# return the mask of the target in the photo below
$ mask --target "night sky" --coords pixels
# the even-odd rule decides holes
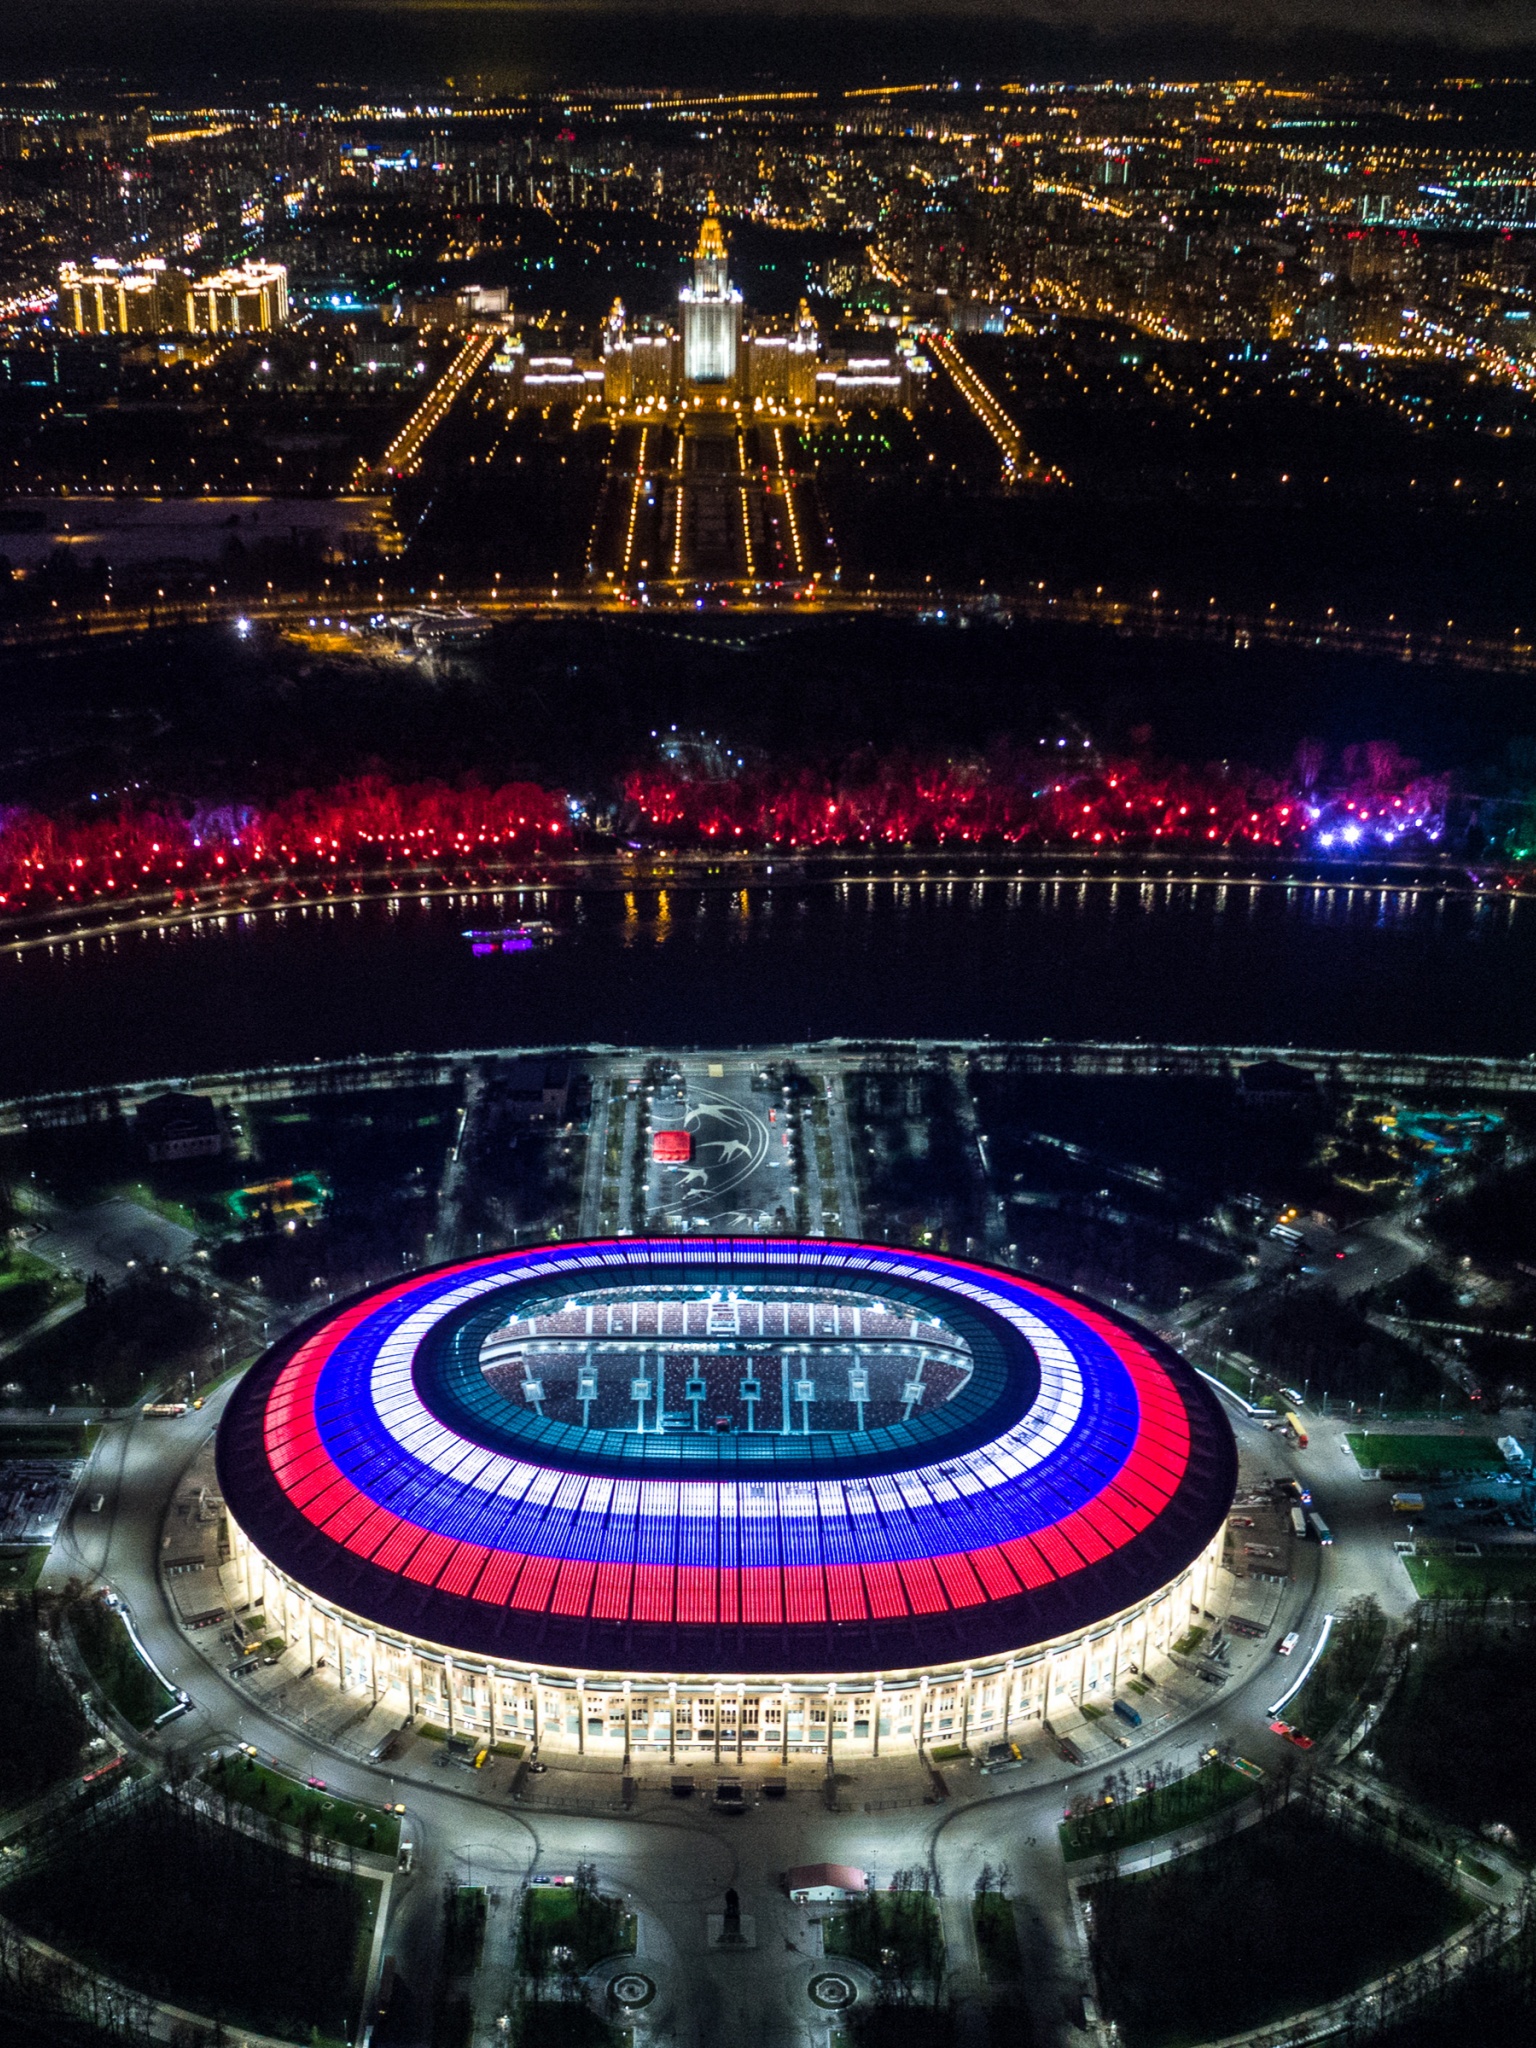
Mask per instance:
[[[46,73],[114,72],[125,84],[260,80],[284,85],[326,80],[381,84],[442,78],[505,90],[581,82],[744,83],[783,77],[810,84],[940,77],[1275,73],[1385,66],[1426,76],[1457,67],[1496,70],[1536,49],[1536,8],[1527,0],[1010,0],[784,0],[766,6],[745,0],[646,0],[618,9],[608,0],[570,0],[554,7],[515,0],[55,0],[0,0],[0,64],[11,82]]]

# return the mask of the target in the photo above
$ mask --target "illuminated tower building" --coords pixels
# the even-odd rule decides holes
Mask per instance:
[[[727,268],[727,250],[713,193],[711,193],[694,256],[692,285],[681,292],[684,377],[689,388],[726,398],[736,395],[742,324],[742,297],[730,284]]]
[[[787,395],[790,405],[798,409],[808,409],[814,405],[816,394],[816,378],[820,349],[819,331],[806,299],[802,298],[799,305],[796,327],[789,341],[789,359],[787,377]]]
[[[626,317],[622,300],[616,298],[602,329],[601,346],[605,401],[609,406],[621,408],[629,404],[632,397],[631,353],[626,335]]]

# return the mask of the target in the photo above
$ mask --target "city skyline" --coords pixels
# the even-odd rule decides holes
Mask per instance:
[[[958,2048],[1526,2048],[1536,2003],[1536,1779],[1524,1712],[1536,1672],[1536,100],[1521,9],[1303,0],[521,6],[496,0],[64,0],[8,37],[0,120],[0,2038],[14,2048]]]

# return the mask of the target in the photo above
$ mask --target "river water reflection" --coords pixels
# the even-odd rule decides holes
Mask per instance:
[[[494,897],[402,898],[231,917],[0,958],[0,1090],[6,1093],[361,1053],[543,1043],[731,1044],[848,1036],[1121,1038],[1522,1055],[1536,1046],[1536,902],[1391,888],[1200,881],[904,880],[506,891]],[[464,929],[538,917],[558,927],[554,943],[532,952],[474,957]]]

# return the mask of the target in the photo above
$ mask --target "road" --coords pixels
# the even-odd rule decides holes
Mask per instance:
[[[650,1131],[684,1131],[692,1142],[688,1163],[672,1166],[649,1160],[647,1167],[647,1209],[667,1229],[744,1234],[786,1230],[795,1224],[800,1194],[796,1157],[797,1103],[756,1058],[741,1056],[679,1062],[677,1084],[662,1086],[650,1101]]]

